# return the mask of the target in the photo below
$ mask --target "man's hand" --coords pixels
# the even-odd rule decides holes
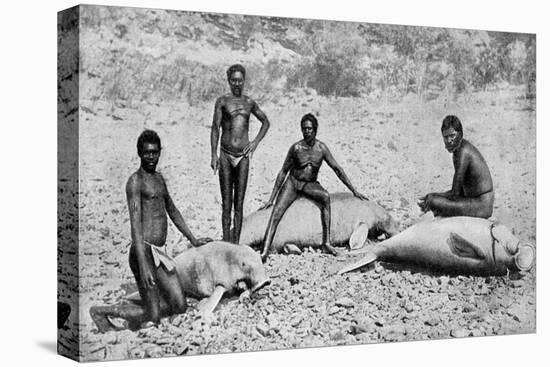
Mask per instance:
[[[264,205],[257,210],[265,210],[272,206],[273,204],[273,203],[271,200],[269,201]]]
[[[217,155],[213,155],[215,156],[212,156],[211,165],[211,169],[212,167],[214,173],[215,175],[218,169],[219,163],[219,157],[218,159]]]
[[[254,139],[252,142],[248,143],[246,147],[244,148],[243,152],[245,157],[251,157],[258,145],[258,141],[257,143]]]
[[[153,274],[149,266],[141,266],[140,269],[140,276],[145,287],[146,288],[154,288],[156,285],[155,279]]]
[[[418,199],[417,204],[422,212],[425,213],[430,210],[431,203],[432,199],[432,194],[428,194]]]
[[[361,200],[368,200],[368,198],[362,194],[356,191],[355,192],[354,190],[353,195]]]

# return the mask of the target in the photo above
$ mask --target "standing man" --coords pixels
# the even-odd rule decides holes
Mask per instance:
[[[301,118],[301,128],[303,136],[303,140],[293,144],[289,150],[281,170],[277,176],[271,196],[268,201],[260,210],[266,209],[275,203],[273,208],[264,239],[264,248],[261,256],[264,263],[267,258],[277,227],[285,212],[298,197],[303,196],[313,201],[321,210],[321,219],[323,231],[322,242],[323,247],[331,254],[338,255],[330,242],[330,195],[320,184],[317,180],[319,170],[324,160],[354,195],[363,200],[368,200],[354,188],[341,166],[336,162],[327,146],[316,138],[318,122],[315,116],[309,113]]]
[[[453,163],[455,171],[451,190],[440,193],[430,193],[420,199],[418,205],[423,212],[432,211],[435,216],[464,216],[488,218],[492,215],[494,200],[493,184],[490,172],[487,164],[480,152],[470,142],[463,138],[463,130],[461,122],[456,116],[448,115],[443,120],[441,129],[445,147],[453,157]]]
[[[204,240],[198,240],[194,237],[172,199],[162,176],[156,169],[161,151],[161,142],[157,133],[151,130],[145,130],[139,137],[137,143],[137,152],[141,162],[139,169],[129,177],[126,187],[127,200],[130,217],[132,244],[130,248],[129,259],[130,267],[134,275],[142,302],[142,306],[134,305],[97,306],[90,308],[90,314],[100,332],[116,329],[107,317],[111,316],[126,319],[132,329],[136,329],[144,322],[151,321],[156,324],[164,316],[186,312],[187,305],[186,300],[179,281],[173,259],[166,253],[167,221],[167,214],[179,231],[195,246],[203,244]]]
[[[245,80],[245,69],[241,64],[231,65],[227,71],[227,76],[231,94],[227,94],[218,98],[216,102],[211,132],[211,166],[214,172],[218,170],[222,201],[222,218],[223,240],[235,243],[239,243],[243,217],[243,206],[247,183],[250,158],[269,129],[269,121],[254,100],[242,94]],[[259,132],[254,140],[249,141],[249,121],[252,113],[262,124]],[[234,211],[233,230],[231,232],[231,215],[232,207]],[[221,127],[221,136],[220,151],[219,158],[217,151]]]

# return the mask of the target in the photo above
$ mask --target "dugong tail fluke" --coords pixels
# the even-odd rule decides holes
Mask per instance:
[[[410,263],[431,269],[454,273],[482,275],[503,275],[508,272],[527,271],[534,266],[535,250],[532,245],[520,241],[505,226],[482,218],[462,217],[450,217],[448,218],[439,218],[429,222],[421,222],[382,242],[367,254],[364,258],[341,269],[337,274],[343,274],[363,267],[377,260],[391,262]],[[361,250],[354,253],[365,252]]]
[[[356,270],[364,267],[374,262],[378,259],[377,255],[374,253],[369,253],[360,260],[354,263],[348,265],[338,271],[338,275],[342,275],[342,274]]]

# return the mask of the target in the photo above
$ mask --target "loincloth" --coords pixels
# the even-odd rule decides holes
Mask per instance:
[[[291,175],[289,175],[289,178],[293,185],[295,190],[298,192],[302,191],[304,187],[308,184],[319,185],[320,187],[320,183],[317,181],[305,181],[298,179]]]
[[[147,241],[143,241],[145,245],[146,245],[151,249],[151,253],[155,267],[159,268],[161,264],[163,265],[166,270],[170,272],[176,270],[176,265],[173,259],[168,255],[167,250],[167,245],[161,246],[156,246],[152,244]],[[133,243],[130,244],[133,246]]]
[[[230,164],[233,168],[237,167],[240,162],[243,158],[246,158],[246,156],[243,152],[237,153],[231,152],[227,150],[222,147],[220,147],[220,156],[222,156],[228,160]]]

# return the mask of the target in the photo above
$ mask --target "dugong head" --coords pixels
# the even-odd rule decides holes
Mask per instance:
[[[240,245],[232,245],[234,250],[232,260],[231,258],[233,276],[235,280],[235,284],[241,289],[244,285],[251,293],[256,292],[265,286],[269,285],[271,281],[267,275],[259,254],[249,247]]]
[[[529,271],[534,266],[535,260],[535,254],[536,252],[534,246],[528,243],[520,241],[517,237],[510,232],[505,226],[496,224],[492,231],[493,238],[501,244],[504,251],[500,252],[495,253],[497,262],[499,261],[498,257],[502,256],[501,261],[507,265],[508,269],[518,271]]]
[[[506,250],[513,257],[514,264],[518,271],[529,271],[533,266],[535,262],[535,249],[530,243],[522,242],[518,241],[515,245],[510,246],[506,246]]]

